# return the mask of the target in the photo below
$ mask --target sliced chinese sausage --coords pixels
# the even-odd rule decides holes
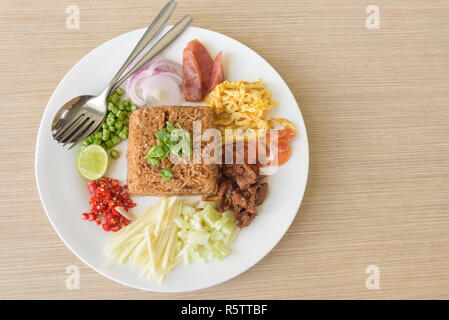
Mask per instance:
[[[215,87],[217,85],[224,81],[224,75],[222,63],[222,51],[220,51],[215,58],[213,62],[213,66],[211,76],[210,84],[208,90],[208,92],[212,91]]]
[[[202,74],[196,59],[192,51],[186,48],[183,53],[183,62],[184,84],[184,96],[187,101],[202,101],[204,96],[203,90],[202,79]]]
[[[209,86],[210,88],[210,83],[213,65],[213,61],[209,54],[207,50],[202,44],[199,40],[195,39],[186,44],[185,50],[189,50],[193,53],[195,57],[202,75],[202,88],[204,96],[208,91]]]

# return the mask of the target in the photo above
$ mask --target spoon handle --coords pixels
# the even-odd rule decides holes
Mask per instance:
[[[152,59],[156,56],[163,50],[181,34],[191,23],[194,20],[188,15],[181,20],[174,26],[153,46],[150,49],[142,58],[139,62],[134,65],[118,82],[114,84],[114,87],[118,87],[126,80],[135,72]]]
[[[151,40],[159,34],[175,10],[177,3],[173,0],[166,4],[149,26],[125,62],[110,82],[108,86],[111,89],[126,69],[143,50],[149,44]]]

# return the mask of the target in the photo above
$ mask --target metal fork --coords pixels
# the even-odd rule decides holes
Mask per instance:
[[[186,16],[181,20],[162,37],[122,78],[119,77],[148,44],[163,28],[177,5],[175,1],[170,1],[162,10],[155,19],[140,40],[126,61],[107,86],[98,96],[83,95],[75,98],[66,103],[57,113],[54,118],[52,126],[52,135],[55,140],[64,146],[71,143],[70,149],[80,141],[88,137],[100,127],[107,113],[107,106],[106,99],[112,89],[119,86],[136,71],[162,51],[173,41],[190,25],[193,20],[190,16]]]

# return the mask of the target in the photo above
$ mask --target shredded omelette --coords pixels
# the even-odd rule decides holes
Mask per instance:
[[[226,129],[233,129],[232,137],[232,141],[246,137],[257,137],[262,132],[264,132],[278,125],[294,127],[288,120],[275,118],[266,118],[266,112],[270,109],[277,106],[277,103],[271,99],[271,92],[265,88],[261,78],[258,82],[234,81],[225,81],[218,85],[206,96],[205,101],[207,105],[213,109],[217,117],[216,124],[219,126],[224,138]],[[226,143],[230,136],[226,131]],[[225,138],[222,142],[225,143]],[[235,131],[237,129],[241,130]]]

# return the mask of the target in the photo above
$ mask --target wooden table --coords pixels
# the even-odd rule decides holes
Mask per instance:
[[[176,299],[255,298],[266,299],[403,298],[449,298],[449,19],[449,2],[436,0],[314,1],[223,1],[181,0],[171,22],[190,12],[194,18],[194,25],[220,32],[241,41],[259,53],[279,71],[297,98],[307,126],[310,144],[310,170],[308,186],[299,214],[285,236],[272,252],[253,268],[227,283],[196,292],[179,294],[161,294],[139,291],[118,284],[101,276],[82,263],[66,248],[52,228],[40,203],[34,179],[35,140],[41,116],[51,94],[63,76],[83,56],[100,44],[122,33],[146,26],[166,1],[62,1],[0,0],[0,93],[2,97],[0,124],[0,203],[2,231],[0,237],[0,298]],[[81,282],[78,290],[66,290],[66,268],[69,264],[80,267]],[[66,29],[66,7],[74,3],[80,8],[80,29]],[[379,30],[366,28],[366,7],[377,4],[380,14]],[[379,289],[366,289],[367,270],[369,265],[377,266],[380,274]]]

